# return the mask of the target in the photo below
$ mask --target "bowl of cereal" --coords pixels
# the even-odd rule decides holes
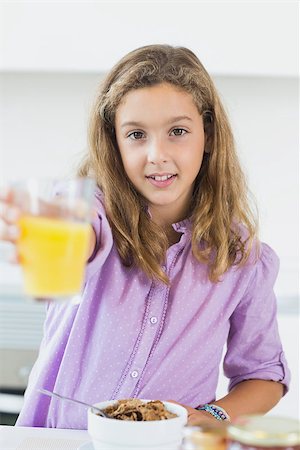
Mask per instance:
[[[110,417],[103,417],[94,412],[91,407],[88,411],[88,432],[92,439],[95,450],[116,450],[125,449],[136,450],[140,449],[155,450],[177,450],[182,440],[183,432],[183,428],[187,422],[187,410],[182,406],[168,402],[162,402],[158,400],[124,399],[126,400],[113,400],[94,404],[101,409]]]

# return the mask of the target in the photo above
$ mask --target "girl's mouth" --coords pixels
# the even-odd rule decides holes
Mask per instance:
[[[150,183],[154,186],[161,188],[167,187],[172,184],[175,179],[177,176],[177,174],[169,174],[165,175],[154,175],[146,176],[146,177]]]

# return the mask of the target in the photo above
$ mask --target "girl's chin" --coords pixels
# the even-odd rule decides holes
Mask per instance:
[[[164,197],[160,195],[158,196],[148,196],[147,199],[149,203],[149,206],[166,206],[164,207],[174,204],[175,201],[177,200],[171,197],[166,198],[166,195],[163,199],[162,197]]]

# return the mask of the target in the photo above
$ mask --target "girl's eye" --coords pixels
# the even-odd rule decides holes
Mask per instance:
[[[182,136],[188,132],[184,129],[180,128],[176,128],[172,130],[171,134],[173,134],[175,136]]]
[[[127,136],[130,138],[134,140],[139,140],[143,138],[144,137],[144,133],[140,131],[135,131],[131,133]]]

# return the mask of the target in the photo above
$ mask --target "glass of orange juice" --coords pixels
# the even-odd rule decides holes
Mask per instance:
[[[90,225],[92,210],[95,184],[93,180],[88,178],[79,178],[62,182],[31,179],[15,183],[12,188],[13,201],[21,209],[21,216],[19,220],[20,235],[17,243],[17,247],[24,278],[24,289],[26,294],[37,299],[69,299],[80,293],[83,285],[85,266],[88,257],[88,253],[91,229]]]

